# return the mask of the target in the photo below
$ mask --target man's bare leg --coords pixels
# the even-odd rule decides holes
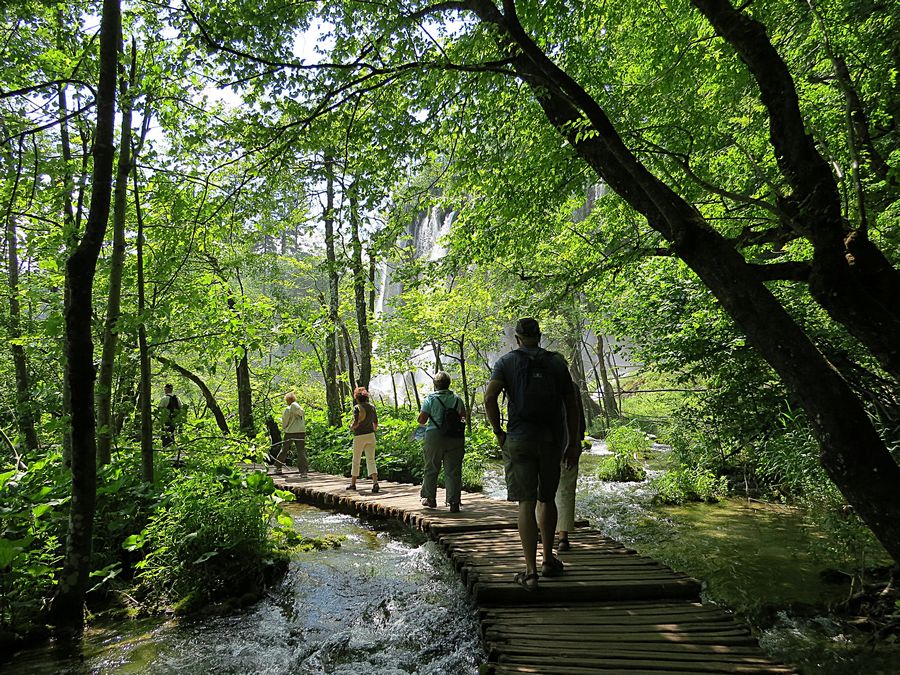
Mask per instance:
[[[541,534],[543,561],[546,562],[553,558],[553,550],[558,514],[557,508],[555,502],[551,500],[547,502],[537,502],[537,516]]]
[[[526,574],[537,574],[537,569],[536,558],[538,534],[538,526],[535,514],[535,501],[519,501],[517,524],[526,565]]]

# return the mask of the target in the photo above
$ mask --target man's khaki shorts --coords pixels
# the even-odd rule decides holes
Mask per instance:
[[[548,438],[539,440],[507,438],[502,449],[505,468],[508,501],[538,501],[545,502],[554,501],[560,477],[560,466],[562,451],[560,444]]]

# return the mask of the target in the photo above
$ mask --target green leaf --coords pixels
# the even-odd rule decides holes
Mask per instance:
[[[0,538],[0,569],[7,567],[20,556],[25,549],[29,546],[33,539],[32,537],[27,537],[17,540],[12,540],[4,538]]]

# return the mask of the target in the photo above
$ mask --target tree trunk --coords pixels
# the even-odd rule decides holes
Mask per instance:
[[[395,412],[395,413],[399,413],[398,396],[397,388],[394,373],[392,369],[390,374],[392,386]]]
[[[139,408],[139,397],[140,389],[137,385],[135,376],[137,372],[135,365],[130,359],[126,359],[124,364],[121,368],[113,418],[114,433],[119,436],[123,431],[126,419]]]
[[[218,404],[214,395],[204,381],[197,375],[167,357],[155,356],[156,360],[168,367],[174,370],[187,379],[194,383],[200,390],[204,397],[206,406],[213,415],[216,421],[217,425],[224,435],[231,435],[225,415]]]
[[[139,385],[140,440],[142,464],[142,478],[147,484],[154,481],[154,453],[150,355],[146,331],[146,296],[144,266],[144,224],[139,191],[137,170],[133,170],[132,180],[137,228],[136,246],[138,307]]]
[[[336,331],[339,313],[339,281],[335,250],[334,192],[333,159],[329,155],[325,158],[326,186],[326,203],[324,215],[326,254],[326,261],[329,291],[328,301],[329,305],[329,328],[325,338],[326,366],[324,373],[329,424],[334,427],[340,426],[342,406],[337,381],[337,358]]]
[[[282,448],[282,436],[280,428],[278,424],[271,415],[267,415],[265,419],[265,425],[270,438],[269,463],[274,463]]]
[[[467,411],[472,409],[472,396],[470,396],[469,386],[467,372],[467,363],[463,338],[458,341],[459,354],[460,376],[463,389],[463,395]],[[467,423],[468,431],[471,432],[472,426],[471,416],[467,416]]]
[[[360,234],[360,219],[357,199],[354,186],[350,188],[350,213],[351,235],[352,266],[356,316],[359,336],[359,385],[368,388],[371,377],[372,343],[368,325],[366,294],[366,270],[363,264],[362,255],[362,244]]]
[[[246,348],[242,348],[242,355],[240,359],[235,359],[238,401],[239,423],[240,431],[248,437],[253,437],[255,434],[255,428],[253,416],[252,399],[252,394],[248,356],[248,352]]]
[[[338,359],[338,375],[337,379],[340,398],[341,402],[347,400],[351,397],[352,393],[349,389],[347,381],[344,379],[343,374],[348,371],[345,361],[345,354],[349,354],[342,333],[337,333],[336,338],[336,351]],[[343,328],[343,321],[341,325]]]
[[[574,309],[577,318],[571,318],[568,313],[564,313],[566,321],[567,331],[564,340],[570,353],[570,369],[582,403],[582,410],[586,415],[586,422],[589,427],[600,411],[598,405],[591,399],[588,389],[581,349],[584,332],[584,326],[576,305]]]
[[[596,352],[598,359],[597,365],[602,385],[601,390],[608,423],[612,417],[618,418],[620,415],[616,400],[616,396],[612,386],[609,380],[605,360],[606,356],[605,343],[603,336],[597,332],[597,343]],[[618,374],[617,370],[614,373],[618,384]]]
[[[441,347],[440,343],[432,339],[430,343],[434,354],[435,366],[435,372],[443,370],[442,360],[441,359]]]
[[[23,150],[20,140],[16,172],[5,216],[5,226],[8,270],[7,269],[9,316],[8,336],[14,367],[16,387],[16,398],[15,417],[22,441],[26,450],[36,450],[39,446],[34,414],[35,408],[31,395],[31,385],[27,358],[22,341],[22,322],[19,298],[19,266],[17,228],[13,215],[14,207],[22,172]],[[13,164],[11,155],[9,165]]]
[[[376,290],[376,261],[374,249],[370,247],[369,252],[369,280],[368,311],[370,316],[375,316]]]
[[[98,445],[98,464],[108,464],[111,459],[111,450],[114,428],[112,417],[112,394],[113,372],[118,343],[118,321],[120,314],[122,281],[125,259],[125,229],[128,183],[132,163],[131,142],[132,106],[128,98],[129,83],[133,84],[136,74],[136,45],[132,42],[131,68],[128,80],[123,77],[120,86],[121,132],[113,211],[113,244],[110,264],[109,295],[97,389]]]
[[[340,325],[343,338],[343,342],[344,352],[346,356],[347,369],[351,391],[356,389],[358,385],[355,376],[354,347],[348,330],[343,320]],[[364,384],[359,385],[368,388],[368,383]]]
[[[421,400],[416,381],[415,370],[411,370],[409,373],[411,379],[412,389],[414,394],[415,400],[416,410],[421,410]]]
[[[63,160],[63,215],[64,239],[67,257],[76,246],[80,217],[76,219],[72,197],[74,189],[74,180],[70,169],[72,160],[68,127],[68,112],[65,85],[61,84],[58,88],[58,114],[60,122],[61,155]],[[70,387],[68,382],[69,370],[65,364],[67,349],[63,346],[63,379],[62,404],[64,417],[69,419],[71,415]],[[71,468],[72,442],[70,425],[65,425],[63,433],[63,465]],[[67,278],[64,284],[64,309],[70,305],[70,292]],[[57,14],[58,27],[61,33],[65,28],[65,19],[61,9]]]
[[[92,325],[92,292],[97,261],[104,238],[110,209],[114,152],[113,137],[114,129],[117,46],[121,27],[120,0],[104,0],[100,33],[100,75],[97,90],[97,120],[93,151],[94,161],[90,210],[84,234],[66,264],[66,276],[71,295],[70,302],[65,312],[65,323],[68,381],[71,397],[72,459],[72,492],[63,566],[48,617],[58,630],[65,632],[81,632],[84,623],[83,605],[91,568],[93,523],[96,499],[96,430],[94,414],[94,379]]]

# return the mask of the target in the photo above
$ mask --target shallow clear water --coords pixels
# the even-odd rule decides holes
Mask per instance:
[[[12,672],[29,673],[286,673],[385,674],[474,674],[485,659],[480,643],[476,612],[452,566],[433,542],[401,525],[388,522],[365,524],[354,518],[300,505],[288,506],[298,530],[307,536],[337,535],[345,537],[339,549],[296,554],[283,581],[266,598],[245,611],[230,616],[187,620],[119,622],[112,626],[94,628],[87,632],[80,654],[59,654],[52,645],[18,654],[6,667]]]

